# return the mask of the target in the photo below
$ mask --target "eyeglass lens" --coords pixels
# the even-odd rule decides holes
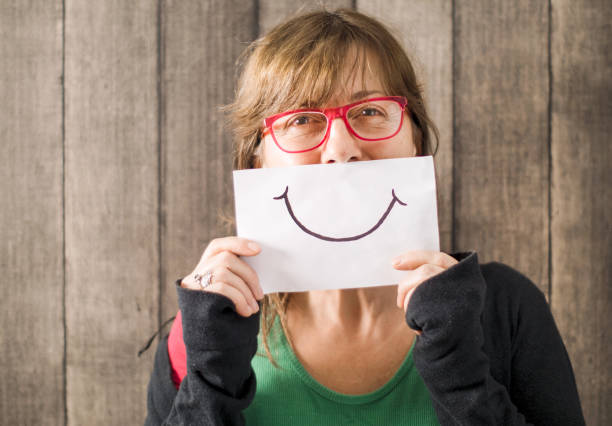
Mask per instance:
[[[346,116],[350,127],[359,138],[366,139],[382,139],[390,137],[398,130],[402,120],[402,108],[398,102],[391,100],[378,100],[357,104],[347,111]],[[300,112],[279,118],[272,124],[272,131],[278,144],[287,151],[298,151],[307,150],[315,147],[321,143],[327,130],[327,118],[322,112]]]

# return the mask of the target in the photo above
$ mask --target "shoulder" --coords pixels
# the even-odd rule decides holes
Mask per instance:
[[[486,283],[486,295],[483,310],[483,324],[488,340],[499,343],[499,339],[507,339],[514,351],[527,335],[539,338],[546,337],[556,330],[548,302],[540,289],[526,276],[508,265],[497,262],[492,262],[481,265],[480,269]]]
[[[546,298],[542,292],[530,279],[520,272],[513,268],[505,264],[499,262],[479,263],[477,252],[473,251],[469,252],[453,253],[452,256],[460,263],[454,267],[449,269],[456,269],[456,272],[449,274],[455,279],[465,274],[470,280],[479,278],[484,281],[483,286],[486,293],[486,298],[488,302],[492,302],[501,303],[509,306],[517,307],[522,304],[534,304],[537,306],[547,305]]]
[[[504,300],[512,305],[517,307],[524,304],[531,305],[547,305],[546,298],[542,292],[530,279],[520,272],[509,266],[499,262],[492,262],[479,265],[486,284],[487,292],[487,299],[495,300],[499,301]]]
[[[545,296],[539,288],[527,277],[509,266],[496,262],[481,265],[481,272],[486,281],[486,289],[487,293],[482,323],[485,339],[484,347],[490,361],[490,368],[494,378],[507,387],[512,401],[531,424],[584,424],[571,364],[564,344]]]

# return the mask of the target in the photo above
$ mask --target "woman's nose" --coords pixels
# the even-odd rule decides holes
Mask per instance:
[[[342,163],[361,160],[363,155],[361,151],[360,144],[356,137],[352,135],[342,118],[337,118],[331,121],[329,134],[327,140],[324,142],[321,157],[321,163]]]

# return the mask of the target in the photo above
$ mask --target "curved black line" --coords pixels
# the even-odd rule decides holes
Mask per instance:
[[[392,199],[386,211],[375,225],[369,230],[364,233],[351,237],[338,238],[328,237],[314,232],[305,227],[297,218],[294,213],[288,198],[288,185],[283,194],[272,198],[276,200],[284,199],[286,207],[292,219],[298,226],[301,229],[305,232],[319,239],[327,241],[338,242],[352,241],[360,239],[374,232],[384,221],[397,201],[400,205],[406,206],[406,203],[402,202],[396,195],[393,188],[392,191]]]

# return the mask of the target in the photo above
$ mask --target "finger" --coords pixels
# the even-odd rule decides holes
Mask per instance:
[[[414,292],[418,287],[420,285],[415,285],[410,288],[405,297],[405,299],[403,305],[403,309],[406,314],[409,302]],[[413,329],[416,335],[420,336],[422,335],[422,331],[415,329]]]
[[[231,236],[221,238],[213,239],[206,248],[202,257],[202,260],[210,258],[223,251],[229,251],[237,255],[244,256],[252,256],[257,254],[261,251],[261,247],[256,242],[240,237]]]
[[[445,270],[445,269],[437,265],[428,264],[424,264],[413,270],[406,271],[406,274],[402,280],[398,285],[397,307],[403,307],[405,311],[413,291],[421,284],[428,279],[436,275]]]
[[[400,308],[405,304],[406,297],[408,293],[409,292],[419,284],[416,284],[408,283],[404,284],[400,283],[400,285],[398,285],[398,293],[396,303],[397,307]]]
[[[259,310],[259,306],[247,285],[239,278],[229,271],[221,267],[217,266],[213,268],[209,266],[206,272],[212,272],[211,283],[202,288],[202,284],[196,280],[196,275],[203,275],[205,272],[198,268],[181,282],[181,286],[192,290],[218,293],[231,298],[235,303],[237,312],[247,316]],[[241,294],[239,298],[230,296],[235,293]],[[246,306],[246,308],[241,308],[241,306]]]
[[[413,270],[424,264],[431,264],[439,266],[446,269],[455,264],[458,263],[453,257],[445,253],[436,251],[414,250],[416,251],[409,251],[402,254],[393,259],[392,263],[394,268],[400,270]]]
[[[211,285],[207,287],[205,291],[209,291],[223,295],[231,299],[234,303],[236,311],[242,316],[247,317],[254,313],[252,309],[249,305],[246,299],[241,291],[229,284],[219,281],[214,281]]]
[[[418,285],[417,285],[413,287],[407,292],[404,302],[403,307],[404,312],[407,312],[407,308],[410,300],[414,292],[418,287]]]
[[[227,251],[222,251],[199,266],[199,268],[206,270],[217,267],[223,267],[231,271],[247,284],[255,298],[259,299],[263,298],[263,291],[260,285],[257,273],[244,261],[237,257],[234,253]]]
[[[212,269],[208,269],[213,273],[212,282],[220,281],[231,285],[243,293],[245,298],[252,308],[256,311],[258,310],[258,305],[252,290],[245,282],[242,278],[237,275],[226,265],[218,265]]]
[[[261,300],[264,296],[263,290],[260,284],[258,276],[255,270],[243,260],[232,254],[225,266],[232,272],[243,280],[248,285],[252,292],[252,293],[257,300]]]

